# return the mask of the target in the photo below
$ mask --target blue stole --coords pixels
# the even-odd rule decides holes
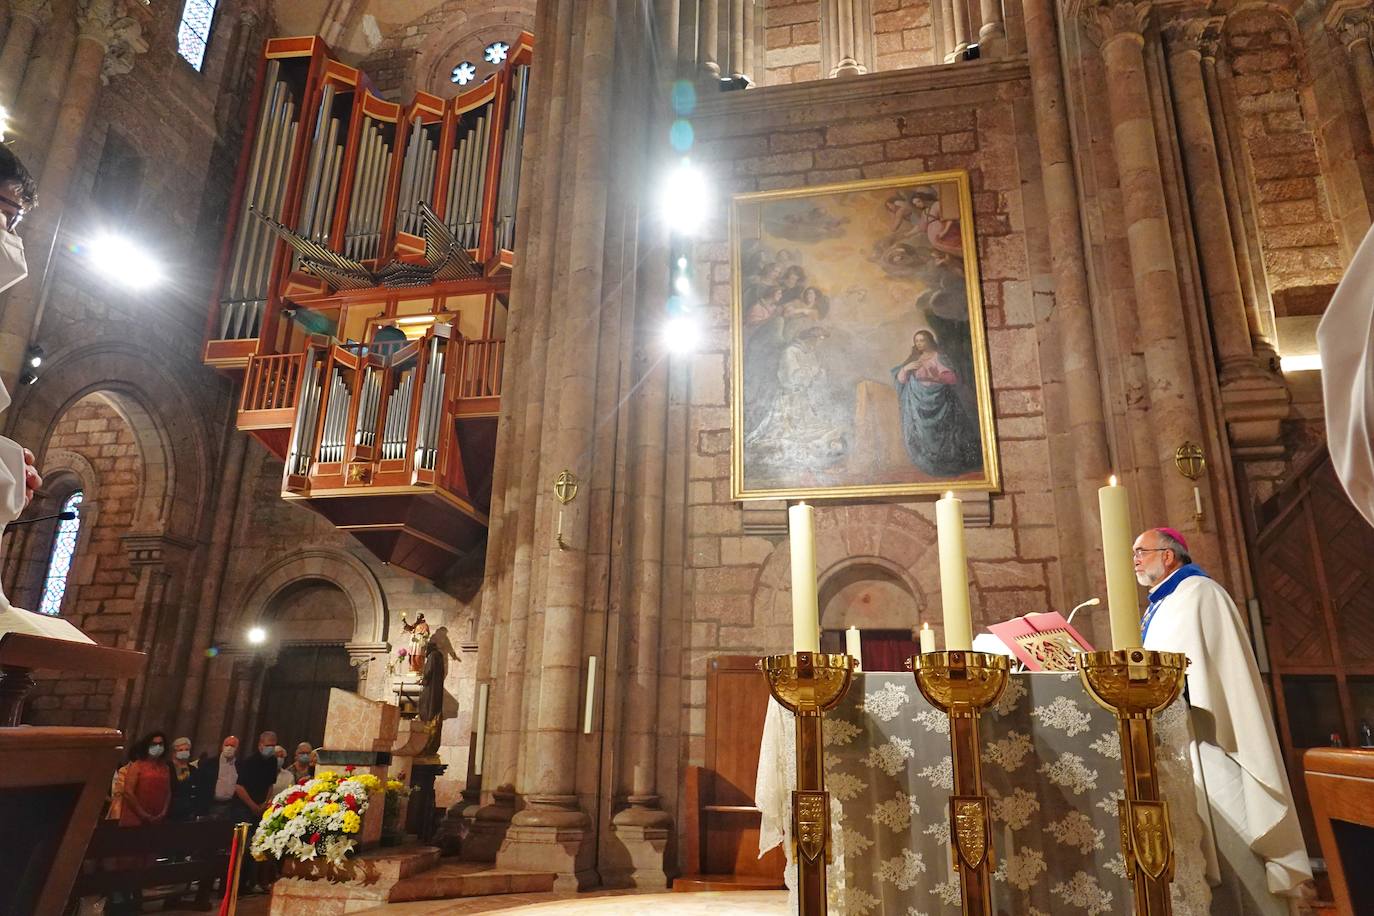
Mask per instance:
[[[1141,624],[1142,642],[1146,636],[1155,613],[1166,598],[1170,596],[1185,579],[1195,576],[1210,578],[1202,568],[1195,564],[1190,563],[1181,567],[1148,593],[1149,603]]]

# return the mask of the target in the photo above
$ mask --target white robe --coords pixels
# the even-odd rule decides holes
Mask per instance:
[[[1174,592],[1159,603],[1143,643],[1146,649],[1186,653],[1190,661],[1187,679],[1194,734],[1193,757],[1203,823],[1213,825],[1224,858],[1229,847],[1220,834],[1236,835],[1263,864],[1265,888],[1247,887],[1250,895],[1298,896],[1300,886],[1311,879],[1310,863],[1298,821],[1265,690],[1238,610],[1222,586],[1202,575],[1183,579]],[[1247,870],[1258,877],[1258,869],[1245,862],[1230,862],[1244,884]]]
[[[1374,338],[1374,229],[1370,229],[1329,304],[1317,331],[1317,341],[1322,364],[1322,375],[1328,446],[1338,476],[1355,506],[1369,523],[1374,526],[1374,354],[1370,351]]]

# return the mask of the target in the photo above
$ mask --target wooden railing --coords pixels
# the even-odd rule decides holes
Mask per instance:
[[[299,390],[304,353],[256,355],[250,359],[245,376],[240,406],[240,428],[246,428],[242,414],[253,412],[255,421],[271,421],[270,425],[291,425]]]
[[[456,398],[460,400],[495,398],[501,396],[502,373],[505,341],[501,339],[461,339],[454,344],[459,350]]]

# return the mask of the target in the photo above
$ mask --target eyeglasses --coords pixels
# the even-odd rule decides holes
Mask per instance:
[[[1132,553],[1133,557],[1140,558],[1146,553],[1151,552],[1162,552],[1173,548],[1133,548]]]
[[[26,209],[21,202],[0,193],[0,216],[4,217],[6,230],[12,231],[20,224],[26,213]]]

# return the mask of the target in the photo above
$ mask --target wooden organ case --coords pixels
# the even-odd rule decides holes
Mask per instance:
[[[242,380],[237,424],[284,460],[283,498],[302,502],[354,536],[384,561],[433,580],[483,541],[487,527],[515,230],[515,212],[534,38],[523,32],[494,76],[449,100],[421,92],[406,106],[381,99],[362,72],[334,60],[320,38],[272,38],[263,50],[250,128],[242,152],[203,356],[208,365]]]

